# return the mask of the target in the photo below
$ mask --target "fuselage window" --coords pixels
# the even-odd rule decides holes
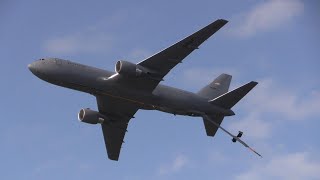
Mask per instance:
[[[53,60],[56,65],[61,66],[62,65],[62,61],[58,59],[55,59]]]

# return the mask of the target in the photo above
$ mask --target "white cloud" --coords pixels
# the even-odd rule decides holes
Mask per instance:
[[[257,87],[253,91],[252,96],[250,95],[246,101],[247,108],[257,113],[276,113],[282,115],[285,119],[296,120],[303,120],[312,117],[320,115],[319,107],[320,107],[320,91],[314,91],[309,93],[299,93],[293,90],[282,87],[271,79],[265,79],[261,80]]]
[[[289,180],[312,179],[318,179],[320,176],[320,162],[317,162],[310,158],[310,154],[306,152],[300,152],[296,153],[293,153],[285,155],[276,156],[266,163],[261,165],[257,165],[252,168],[248,171],[240,174],[235,177],[235,179],[240,180],[250,180],[248,179],[262,180],[267,179],[265,180],[274,179]]]
[[[111,15],[96,22],[91,25],[80,30],[76,29],[77,31],[73,33],[49,38],[44,44],[44,49],[49,52],[55,54],[65,54],[88,53],[105,53],[111,51],[116,44],[115,40],[110,32],[116,32],[116,30],[110,31],[114,28],[119,28],[126,21],[129,16],[129,12],[124,10],[118,10]]]
[[[273,127],[276,121],[279,122],[285,120],[285,121],[292,120],[299,120],[301,121],[310,119],[320,115],[319,106],[320,108],[320,92],[316,91],[302,94],[295,91],[291,89],[287,89],[279,85],[279,84],[268,78],[263,80],[258,81],[259,83],[257,87],[253,91],[247,95],[246,99],[243,103],[243,105],[239,106],[239,109],[244,109],[247,114],[239,119],[236,117],[232,117],[229,125],[228,125],[231,130],[236,131],[240,129],[245,132],[247,137],[254,139],[261,139],[270,138],[272,134]],[[278,117],[276,118],[271,118],[269,116]],[[269,117],[267,120],[266,117]]]
[[[232,33],[233,33],[241,37],[245,37],[253,35],[260,31],[268,31],[273,30],[281,26],[294,18],[302,13],[304,9],[304,4],[299,0],[270,0],[268,1],[264,1],[256,6],[249,12],[238,16],[237,18],[239,22],[237,27],[233,27]]]
[[[233,122],[229,125],[230,130],[231,130],[234,132],[240,130],[245,132],[245,136],[249,138],[260,139],[268,138],[270,134],[271,130],[271,125],[269,121],[265,121],[261,119],[260,114],[256,113],[249,113],[248,116],[245,117],[240,120],[238,120],[235,118],[232,119]]]
[[[164,175],[169,174],[180,171],[180,170],[184,168],[189,164],[189,160],[185,155],[181,154],[178,154],[173,161],[167,164],[160,167],[158,172],[159,172],[160,175]]]
[[[105,52],[109,50],[112,46],[111,46],[113,42],[111,36],[105,33],[100,33],[94,30],[87,30],[89,31],[59,37],[55,37],[48,40],[45,44],[45,48],[48,52],[56,54],[65,54],[86,53],[94,53]]]
[[[233,159],[229,158],[231,157],[225,154],[219,150],[216,149],[218,148],[215,148],[209,151],[207,161],[212,165],[211,163],[214,162],[216,164],[217,164],[221,165],[226,164],[233,161]],[[202,162],[201,164],[203,164]]]

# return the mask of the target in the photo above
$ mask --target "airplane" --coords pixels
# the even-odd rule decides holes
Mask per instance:
[[[240,87],[228,92],[232,76],[227,74],[222,74],[209,84],[196,93],[194,93],[160,84],[166,74],[192,52],[197,49],[206,40],[226,24],[229,21],[222,19],[218,19],[205,27],[178,42],[159,52],[143,60],[137,64],[122,60],[116,62],[115,67],[115,72],[104,70],[70,61],[57,58],[42,58],[28,65],[29,70],[37,77],[47,82],[63,87],[91,94],[96,97],[98,112],[87,108],[82,108],[78,114],[79,121],[91,124],[101,124],[107,153],[110,160],[118,161],[122,144],[130,119],[134,118],[135,113],[140,109],[147,110],[156,110],[177,115],[197,117],[202,117],[207,136],[214,136],[219,128],[231,136],[233,142],[239,142],[261,157],[263,157],[244,142],[240,138],[243,132],[239,131],[239,135],[235,136],[220,126],[225,116],[232,116],[236,114],[230,109],[236,104],[251,90],[259,83],[252,81]]]

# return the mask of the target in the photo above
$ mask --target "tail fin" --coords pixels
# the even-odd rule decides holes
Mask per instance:
[[[232,76],[227,74],[222,74],[219,76],[212,82],[200,90],[197,94],[200,96],[204,97],[208,99],[212,99],[217,97],[227,92],[229,88],[230,83],[232,78]]]
[[[250,91],[259,83],[252,81],[240,87],[222,95],[214,99],[209,101],[212,105],[213,104],[217,105],[226,109],[230,109],[237,103]]]

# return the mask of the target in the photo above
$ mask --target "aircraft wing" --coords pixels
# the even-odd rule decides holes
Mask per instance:
[[[149,88],[153,90],[159,83],[166,74],[186,57],[192,52],[196,49],[206,40],[226,24],[228,21],[221,19],[219,19],[210,24],[189,36],[178,42],[165,49],[138,63],[139,65],[148,69],[155,73],[154,76],[155,78],[150,80]]]
[[[107,96],[96,96],[99,112],[109,118],[110,118],[111,122],[102,124],[102,130],[106,147],[107,152],[109,159],[117,161],[119,157],[121,148],[126,131],[127,133],[127,128],[129,121],[139,109],[136,105],[121,99],[118,99]]]

